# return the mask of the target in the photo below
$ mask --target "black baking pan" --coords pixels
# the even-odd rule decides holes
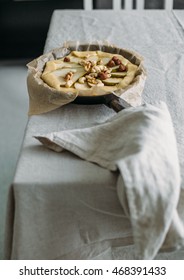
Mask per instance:
[[[128,107],[130,107],[130,105],[125,101],[114,94],[112,93],[107,93],[107,94],[96,96],[79,96],[72,102],[75,104],[91,105],[91,104],[95,105],[96,104],[103,104],[110,108],[111,108],[116,112],[118,112]]]

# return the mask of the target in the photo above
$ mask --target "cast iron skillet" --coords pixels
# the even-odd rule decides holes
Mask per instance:
[[[78,96],[73,102],[73,103],[80,104],[84,104],[88,105],[89,104],[104,104],[109,107],[113,109],[114,111],[118,112],[130,106],[127,102],[112,93],[107,93],[107,94],[96,96]],[[95,44],[91,44],[90,46],[85,44],[81,44],[79,50],[81,51],[85,51],[87,50],[92,51],[101,50],[108,53],[112,53],[114,54],[118,53],[123,56],[134,64],[139,65],[136,63],[137,59],[132,53],[127,50],[123,49],[120,49],[114,46],[100,46]],[[70,47],[71,51],[76,50],[74,47],[74,49]]]
[[[92,104],[104,104],[109,107],[113,109],[114,111],[118,112],[130,106],[127,102],[112,93],[107,93],[107,94],[96,96],[78,96],[73,102],[73,103],[80,104],[87,104],[85,105]],[[118,53],[123,56],[134,64],[138,65],[136,61],[137,61],[137,58],[132,53],[127,50],[114,47],[110,46],[101,46],[99,49],[99,45],[90,45],[81,44],[79,49],[80,51],[84,51],[88,50],[91,51],[95,51],[101,49],[102,51],[115,54]],[[74,48],[73,50],[70,46],[71,51],[76,49]]]
[[[111,108],[115,111],[118,112],[126,108],[131,106],[125,101],[120,98],[112,93],[107,93],[109,94],[106,94],[98,96],[78,96],[73,102],[73,103],[78,104],[90,105],[91,104],[104,104],[110,108]]]

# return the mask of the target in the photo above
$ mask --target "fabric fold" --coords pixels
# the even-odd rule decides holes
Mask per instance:
[[[125,109],[103,123],[92,127],[55,132],[45,135],[38,135],[34,137],[39,141],[52,150],[59,152],[65,149],[86,160],[97,164],[112,171],[119,170],[119,177],[117,181],[117,193],[120,202],[131,222],[136,250],[136,259],[153,259],[162,247],[173,248],[179,248],[184,245],[184,226],[177,212],[177,208],[180,192],[180,173],[176,140],[171,118],[167,106],[164,102],[158,102],[154,104],[147,104],[134,108]]]

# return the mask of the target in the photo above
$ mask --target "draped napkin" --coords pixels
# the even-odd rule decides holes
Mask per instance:
[[[129,108],[121,111],[109,119],[104,123],[91,127],[55,132],[49,134],[36,136],[34,137],[47,147],[57,152],[60,152],[65,149],[86,160],[97,164],[112,171],[119,170],[119,175],[117,182],[117,194],[124,211],[131,221],[137,259],[153,259],[160,249],[172,249],[179,248],[184,245],[184,226],[177,212],[177,206],[180,194],[180,173],[176,140],[171,118],[167,105],[163,102],[158,102],[154,104],[147,104],[134,108]]]

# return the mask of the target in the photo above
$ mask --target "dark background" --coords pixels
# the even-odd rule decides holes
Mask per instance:
[[[0,59],[19,58],[29,58],[36,57],[42,54],[48,29],[51,16],[54,9],[83,9],[83,0],[21,0],[17,1],[9,0],[0,0]],[[100,8],[107,9],[112,8],[111,0],[94,0],[94,8]],[[163,0],[147,0],[145,6],[146,9],[163,8]],[[184,8],[184,0],[175,0],[174,8]],[[122,9],[124,4],[122,0]]]
[[[83,9],[83,4],[82,0],[64,0],[66,1],[58,0],[44,0],[22,1],[0,0],[0,58],[12,58],[33,57],[39,55],[43,52],[43,49],[48,29],[51,16],[54,9]]]

